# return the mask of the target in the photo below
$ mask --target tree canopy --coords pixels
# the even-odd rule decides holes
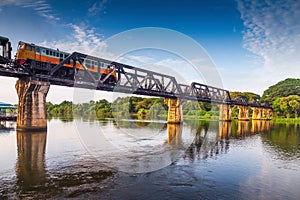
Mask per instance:
[[[266,103],[271,105],[277,99],[275,98],[287,97],[291,95],[296,95],[300,96],[300,79],[297,79],[289,78],[284,80],[283,80],[272,86],[271,86],[266,90],[264,92],[262,96],[261,101],[262,103]]]
[[[300,110],[300,96],[296,95],[290,95],[287,97],[279,97],[274,100],[273,104],[273,108],[277,115],[278,116],[285,116],[288,118],[292,117],[290,116],[297,118]]]
[[[260,95],[254,93],[248,92],[230,92],[230,95],[232,99],[237,98],[241,98],[247,101],[248,102],[252,102],[261,100],[260,99]]]

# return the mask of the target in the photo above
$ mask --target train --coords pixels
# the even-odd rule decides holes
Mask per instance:
[[[35,65],[44,66],[49,66],[49,65],[53,67],[58,64],[65,59],[71,54],[69,53],[49,48],[27,43],[20,40],[16,53],[15,60],[18,65],[29,66],[34,62]],[[101,76],[100,79],[101,81],[106,75],[110,74],[105,83],[115,84],[118,80],[116,71],[113,68],[112,64],[108,62],[100,62],[99,60],[92,57],[87,57],[83,59],[82,64],[93,74],[97,77]],[[73,74],[74,64],[72,60],[69,62],[65,63],[60,71],[61,76],[67,76]],[[83,71],[84,67],[76,60],[76,69],[79,71]]]

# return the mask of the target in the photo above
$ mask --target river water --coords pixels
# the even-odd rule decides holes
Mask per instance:
[[[182,125],[167,125],[164,121],[114,120],[84,120],[80,119],[68,120],[53,119],[48,122],[48,132],[25,133],[16,131],[14,123],[6,122],[4,125],[13,129],[0,129],[0,199],[63,199],[68,198],[85,199],[300,199],[300,129],[299,125],[274,124],[270,121],[224,122],[196,120],[185,120]]]

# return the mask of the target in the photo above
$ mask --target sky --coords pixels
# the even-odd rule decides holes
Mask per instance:
[[[0,0],[0,35],[9,38],[15,51],[19,40],[71,52],[76,51],[109,59],[114,58],[119,61],[139,67],[176,76],[180,82],[189,84],[193,81],[210,84],[232,91],[247,91],[256,93],[261,95],[269,86],[287,78],[300,78],[300,52],[300,0],[215,0],[197,1],[187,0],[183,1],[159,0],[144,1],[134,0],[89,0],[85,1],[77,0],[70,1],[52,0]],[[12,103],[17,103],[17,96],[14,86],[17,79],[13,78],[0,77],[0,101]],[[46,100],[57,104],[64,100],[74,100],[74,89],[56,86],[51,86]],[[110,98],[116,95],[98,91],[93,93],[98,98]],[[210,73],[217,73],[219,81],[214,85],[215,82],[209,80]],[[199,60],[198,64],[209,68],[202,67],[196,68],[192,66],[194,60]],[[107,50],[114,44],[115,52],[111,53]]]

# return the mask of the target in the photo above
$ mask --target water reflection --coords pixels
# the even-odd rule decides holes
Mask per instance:
[[[15,129],[15,122],[13,121],[0,121],[0,133],[3,132],[8,132]]]
[[[119,199],[123,198],[124,193],[116,191],[123,186],[125,194],[131,186],[135,195],[151,193],[148,187],[157,187],[157,198],[162,197],[168,190],[176,193],[168,193],[169,199],[176,198],[175,194],[179,194],[183,187],[200,191],[201,186],[207,198],[222,198],[223,192],[237,195],[239,188],[248,195],[255,196],[257,181],[262,188],[272,189],[263,184],[269,180],[270,185],[274,182],[279,185],[274,187],[273,192],[277,190],[283,192],[280,182],[285,177],[294,181],[299,185],[299,181],[294,180],[299,170],[300,150],[300,125],[280,125],[274,124],[270,121],[237,121],[227,122],[196,120],[187,120],[182,124],[168,124],[160,122],[133,120],[127,120],[114,121],[110,120],[96,121],[85,121],[83,128],[85,135],[96,142],[113,137],[119,141],[118,145],[130,144],[133,148],[126,152],[121,152],[120,165],[126,164],[128,168],[136,171],[147,168],[156,168],[156,164],[166,163],[166,168],[150,173],[130,175],[124,175],[102,165],[105,159],[96,160],[84,150],[73,146],[78,140],[69,131],[74,128],[74,122],[67,123],[52,120],[49,125],[49,132],[30,133],[18,132],[12,132],[17,145],[17,161],[11,167],[17,169],[12,173],[16,180],[8,182],[2,178],[4,173],[0,165],[0,200],[2,191],[9,199],[24,199],[28,198],[37,199],[76,197],[81,198],[87,198],[96,191],[99,195],[100,200],[103,191],[110,191],[109,195]],[[96,146],[96,150],[105,155],[109,155],[112,143],[107,144],[111,146],[102,147]],[[98,140],[89,131],[93,128],[98,136],[100,127],[104,133],[103,137]],[[137,185],[141,185],[141,191],[135,190],[130,180],[137,180]],[[187,149],[186,137],[190,137],[194,140]],[[0,141],[9,140],[8,134],[1,134]],[[293,169],[293,173],[279,171],[283,169]],[[216,188],[221,188],[226,184],[226,190],[220,190],[215,193]],[[51,155],[51,151],[55,151],[55,156]],[[0,150],[4,152],[8,146]],[[130,154],[131,150],[138,154]],[[209,185],[206,189],[204,182]],[[53,129],[60,125],[60,129]],[[168,166],[172,161],[177,161]],[[184,166],[179,162],[185,162]],[[274,170],[278,171],[275,175]]]
[[[168,138],[167,143],[171,145],[177,146],[182,145],[182,133],[183,125],[181,124],[167,124],[168,134]]]
[[[42,132],[33,132],[35,133],[23,132],[17,131],[17,140],[18,160],[16,169],[17,179],[17,184],[19,188],[21,195],[25,191],[36,190],[40,190],[37,188],[43,187],[47,179],[47,174],[45,168],[45,154],[47,133],[46,131]]]
[[[73,160],[71,166],[69,163],[66,167],[64,163],[58,164],[53,170],[47,169],[46,162],[46,153],[47,133],[46,131],[40,132],[23,132],[17,131],[16,135],[17,143],[16,183],[14,188],[8,188],[6,189],[12,193],[4,195],[4,198],[15,199],[44,199],[53,198],[54,196],[63,197],[76,197],[83,194],[95,191],[102,187],[101,182],[109,177],[113,176],[114,172],[105,168],[96,161],[87,157],[77,160]],[[62,152],[63,155],[66,152]]]
[[[204,159],[206,158],[215,156],[219,154],[227,153],[230,147],[230,142],[232,142],[232,139],[244,139],[249,136],[261,133],[269,133],[272,129],[272,121],[262,121],[254,120],[250,122],[248,121],[234,121],[230,122],[222,121],[200,121],[196,124],[195,122],[189,122],[189,125],[192,127],[196,134],[195,139],[193,143],[188,150],[189,159],[192,160]]]
[[[134,173],[141,173],[154,171],[166,167],[180,157],[192,142],[193,142],[194,136],[189,129],[183,129],[183,124],[166,124],[165,121],[158,121],[126,119],[122,120],[117,120],[113,121],[113,126],[111,122],[108,125],[99,127],[95,124],[77,121],[76,125],[78,130],[80,139],[90,154],[101,162],[111,167],[120,171]]]
[[[265,134],[261,135],[262,140],[265,144],[266,150],[271,151],[276,153],[276,157],[281,159],[288,160],[299,159],[300,157],[300,132],[299,130],[300,128],[298,124],[291,125],[285,125],[275,124],[273,130],[274,131],[268,132]]]
[[[231,128],[232,123],[231,122],[221,121],[219,123],[219,136],[220,140],[224,139],[228,140],[230,138],[231,134],[231,130],[232,126]]]

